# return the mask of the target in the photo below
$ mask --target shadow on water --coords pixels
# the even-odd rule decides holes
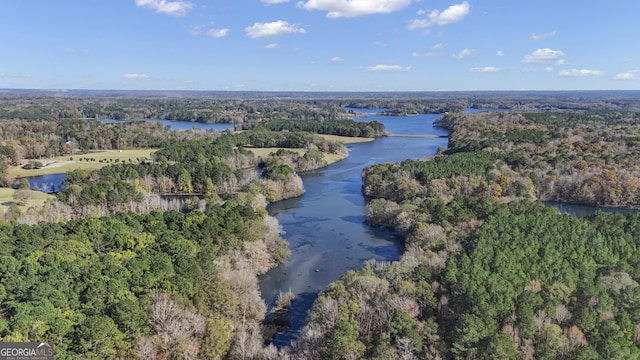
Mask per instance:
[[[283,347],[288,345],[299,336],[300,332],[305,325],[308,309],[310,309],[318,296],[318,293],[314,292],[306,292],[295,295],[296,297],[288,309],[287,314],[287,319],[289,322],[289,329],[298,329],[294,331],[289,330],[277,333],[272,341],[273,344],[278,348]]]

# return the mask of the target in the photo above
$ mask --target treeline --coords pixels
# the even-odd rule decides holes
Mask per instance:
[[[75,120],[70,119],[53,121],[41,120],[37,121],[17,120],[1,120],[0,135],[0,142],[6,147],[11,147],[13,151],[8,158],[16,164],[24,159],[33,159],[69,155],[79,151],[83,152],[95,150],[104,150],[161,147],[165,145],[186,140],[203,139],[211,139],[221,135],[216,132],[194,129],[183,131],[172,131],[163,127],[160,123],[142,121],[115,123],[103,123],[91,120]]]
[[[528,178],[535,187],[535,196],[542,200],[553,200],[599,206],[620,207],[640,207],[640,185],[638,169],[640,156],[640,143],[636,135],[640,130],[640,113],[611,111],[605,112],[499,113],[449,114],[443,117],[439,124],[451,130],[448,153],[475,151],[485,151],[500,154],[509,166],[501,169],[505,176]]]
[[[107,218],[96,218],[33,226],[0,224],[0,275],[3,280],[0,286],[0,306],[3,315],[0,321],[0,340],[7,342],[46,340],[55,343],[56,357],[67,359],[108,358],[185,358],[218,359],[229,354],[239,358],[250,342],[260,342],[259,337],[247,339],[247,333],[256,334],[265,311],[254,275],[284,260],[288,253],[287,245],[279,236],[273,221],[266,216],[264,210],[254,209],[238,199],[229,198],[221,204],[209,204],[205,211],[177,212],[153,212],[142,215],[123,213]]]
[[[302,121],[279,119],[267,120],[251,126],[247,126],[247,129],[254,128],[266,129],[272,131],[301,131],[322,134],[326,134],[342,136],[359,137],[367,137],[372,138],[379,137],[385,134],[384,129],[384,125],[376,121],[368,122],[356,122],[352,120],[321,121]]]
[[[467,92],[442,92],[408,93],[397,92],[384,94],[372,93],[365,95],[356,93],[339,100],[326,100],[322,102],[333,103],[353,108],[372,109],[388,109],[386,113],[392,115],[411,115],[427,113],[441,114],[448,112],[461,112],[467,109],[487,110],[500,109],[518,111],[546,111],[573,110],[589,110],[640,111],[640,104],[636,91],[598,91],[586,92],[552,91],[519,92],[501,91],[494,92],[471,91]]]
[[[400,115],[431,113],[460,112],[467,108],[482,109],[507,109],[521,111],[594,110],[640,111],[640,103],[634,91],[548,92],[457,92],[331,93],[209,92],[107,92],[91,91],[59,93],[48,95],[39,92],[17,92],[0,95],[0,119],[17,120],[96,119],[115,119],[120,120],[149,118],[208,123],[228,123],[239,124],[270,119],[307,120],[328,121],[348,118],[343,107],[389,109],[390,113]]]
[[[113,119],[118,120],[141,119],[159,119],[208,123],[231,123],[238,124],[250,121],[258,121],[264,118],[280,118],[298,120],[333,120],[345,118],[345,111],[335,106],[319,106],[310,101],[301,100],[261,99],[246,99],[231,97],[224,98],[201,96],[168,97],[164,96],[135,96],[135,92],[126,96],[50,96],[18,95],[0,96],[0,119],[39,120],[78,119]]]

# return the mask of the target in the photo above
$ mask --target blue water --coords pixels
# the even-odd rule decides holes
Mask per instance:
[[[164,127],[168,127],[172,130],[189,130],[193,128],[208,130],[224,131],[229,129],[233,129],[234,125],[227,123],[220,123],[210,124],[194,122],[182,121],[176,121],[157,119],[136,119],[127,121],[148,121],[161,123]],[[103,123],[115,123],[124,122],[126,121],[120,120],[105,119],[100,121]]]
[[[278,335],[273,343],[277,346],[286,345],[295,338],[302,327],[307,313],[319,292],[350,269],[360,268],[366,260],[373,259],[391,261],[399,259],[403,246],[403,238],[394,231],[364,224],[365,200],[362,194],[362,171],[366,166],[391,161],[401,161],[409,158],[416,159],[434,155],[438,147],[447,147],[447,138],[416,138],[384,137],[371,142],[349,145],[349,158],[324,168],[301,175],[307,192],[300,197],[271,204],[268,209],[270,214],[277,217],[285,233],[283,237],[289,242],[292,255],[281,265],[271,270],[259,279],[263,297],[269,305],[274,302],[279,291],[291,291],[297,295],[288,312],[291,323],[290,329]],[[364,118],[358,117],[358,121],[381,121],[388,131],[400,134],[447,135],[445,130],[433,127],[433,123],[440,115],[425,115],[405,117],[375,115],[375,110],[369,109],[370,115]]]
[[[63,181],[66,179],[66,173],[59,173],[57,174],[51,174],[47,175],[35,176],[26,177],[32,190],[38,190],[47,193],[55,193],[61,190]]]

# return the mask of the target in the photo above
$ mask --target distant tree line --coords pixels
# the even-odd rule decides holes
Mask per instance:
[[[359,137],[367,137],[374,138],[384,135],[384,125],[377,121],[365,122],[356,122],[352,120],[347,120],[325,121],[321,122],[317,121],[301,121],[281,119],[276,119],[272,120],[266,120],[252,126],[246,128],[255,128],[266,129],[272,131],[301,131],[322,134],[326,134],[342,136]]]
[[[569,111],[545,113],[513,113],[509,112],[465,114],[450,114],[443,117],[439,124],[452,131],[446,153],[467,152],[480,150],[500,154],[508,166],[498,170],[505,176],[530,179],[535,189],[535,197],[544,200],[553,200],[599,206],[640,207],[640,182],[637,169],[640,164],[640,144],[637,135],[640,130],[640,113],[634,112],[606,111],[585,112]]]

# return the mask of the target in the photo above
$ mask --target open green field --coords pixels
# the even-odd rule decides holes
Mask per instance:
[[[69,156],[63,156],[41,161],[49,164],[39,169],[32,169],[28,170],[17,167],[10,168],[8,172],[9,178],[13,179],[17,177],[45,175],[59,173],[64,173],[72,170],[81,169],[96,169],[116,161],[123,162],[138,162],[138,160],[151,158],[150,154],[158,149],[135,149],[131,150],[113,150],[92,152],[84,154],[80,154]]]
[[[339,142],[346,144],[352,143],[367,142],[375,140],[374,138],[349,137],[333,135],[319,134],[327,140]],[[267,148],[246,148],[251,151],[256,155],[260,157],[265,158],[269,156],[269,154],[277,152],[281,148],[273,147]],[[345,155],[333,154],[324,154],[324,158],[329,165],[340,160],[344,159]],[[300,155],[304,155],[306,151],[305,149],[285,149],[287,150],[296,152],[300,154]]]
[[[33,206],[39,206],[43,204],[47,199],[52,199],[56,196],[37,191],[33,190],[35,191],[31,191],[31,195],[24,206],[18,206],[22,209]],[[8,207],[14,203],[13,195],[15,190],[11,188],[0,188],[0,211],[4,211]]]

